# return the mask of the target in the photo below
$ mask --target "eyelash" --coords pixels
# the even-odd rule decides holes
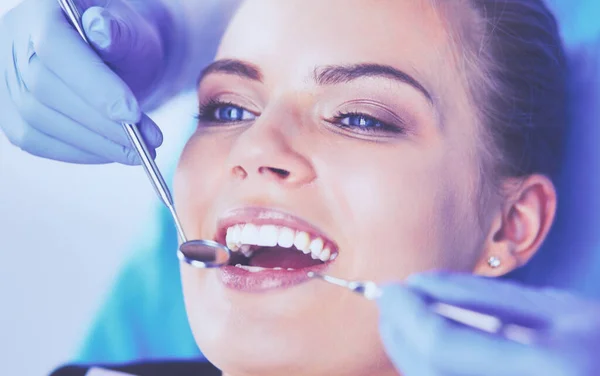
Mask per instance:
[[[361,112],[355,111],[348,112],[339,112],[330,119],[325,120],[339,128],[362,134],[376,134],[380,133],[389,134],[405,134],[405,129],[401,126],[393,125]],[[215,112],[221,108],[229,107],[253,114],[255,117],[257,115],[241,106],[229,101],[224,101],[212,98],[207,101],[199,105],[198,114],[195,115],[195,119],[200,122],[210,123],[229,124],[238,123],[248,120],[221,120],[215,118]],[[367,121],[375,123],[379,125],[373,126],[349,125],[342,122],[351,117],[357,117]]]

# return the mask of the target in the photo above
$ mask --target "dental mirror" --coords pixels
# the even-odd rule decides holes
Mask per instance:
[[[225,246],[214,241],[206,240],[191,240],[183,243],[179,248],[177,254],[179,260],[196,268],[204,269],[213,268],[219,268],[228,264],[231,257],[231,251]]]

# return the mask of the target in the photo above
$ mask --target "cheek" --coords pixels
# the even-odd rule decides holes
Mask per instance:
[[[219,320],[221,316],[215,315],[210,315],[206,308],[209,306],[215,310],[220,301],[215,301],[208,290],[210,284],[209,271],[204,271],[200,272],[184,264],[181,264],[181,275],[184,301],[192,331],[197,338],[199,333],[202,334],[201,338],[213,338],[213,331],[216,327],[220,329],[224,327]],[[210,298],[211,302],[210,306],[204,303]],[[202,325],[205,323],[211,323],[211,325]]]
[[[369,159],[347,155],[348,159],[330,159],[324,164],[330,167],[330,197],[335,203],[332,207],[336,211],[336,222],[342,224],[342,230],[345,235],[344,243],[353,252],[353,267],[361,270],[361,277],[388,281],[397,280],[416,272],[439,268],[463,268],[456,263],[457,255],[468,232],[469,226],[462,226],[461,222],[470,223],[470,208],[465,208],[466,199],[469,195],[469,189],[451,169],[452,164],[442,153],[429,153],[404,147],[386,153],[368,152]],[[345,163],[352,159],[352,164]]]
[[[203,238],[210,235],[212,229],[204,229],[200,226],[202,221],[209,214],[211,200],[218,196],[226,172],[224,168],[230,147],[228,140],[215,137],[206,137],[197,132],[188,142],[180,158],[174,177],[174,198],[178,213],[189,238]]]

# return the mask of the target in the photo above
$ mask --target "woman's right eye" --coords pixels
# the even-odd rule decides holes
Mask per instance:
[[[200,106],[199,112],[197,119],[204,122],[223,123],[232,123],[255,120],[257,116],[253,113],[240,106],[230,103],[212,102]]]

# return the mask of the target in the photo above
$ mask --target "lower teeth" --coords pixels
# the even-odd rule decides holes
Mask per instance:
[[[279,271],[284,269],[280,267],[270,268],[265,268],[253,266],[242,265],[240,264],[236,264],[235,267],[254,273],[260,272],[262,271],[275,270]],[[287,268],[287,271],[293,271],[296,269],[291,268]]]

